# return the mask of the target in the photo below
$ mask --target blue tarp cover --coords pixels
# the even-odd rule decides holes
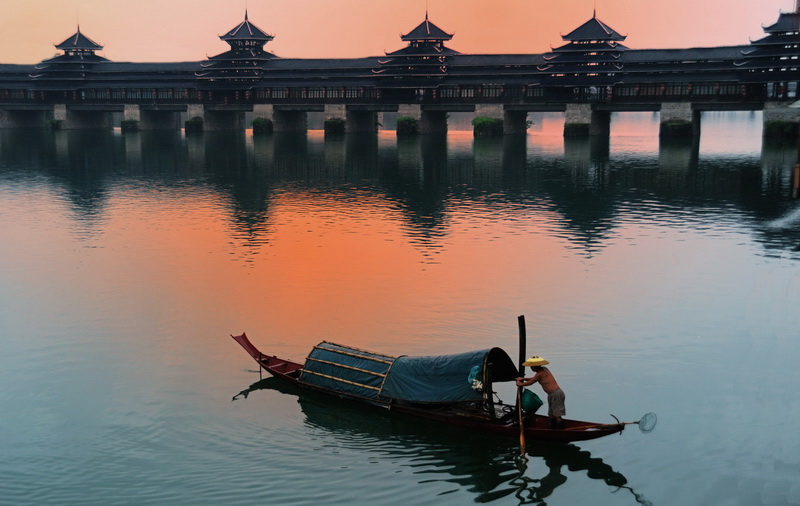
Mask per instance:
[[[444,403],[482,401],[484,393],[472,386],[483,387],[487,382],[512,381],[518,372],[513,362],[501,348],[494,348],[451,355],[435,356],[408,356],[394,357],[327,342],[322,342],[312,350],[307,359],[299,382],[306,385],[384,404],[393,400],[424,403]]]
[[[415,402],[452,402],[479,401],[483,399],[483,393],[473,389],[469,379],[472,368],[479,365],[482,371],[489,349],[452,355],[438,356],[399,357],[394,363],[383,385],[381,395],[394,399]],[[482,372],[479,377],[484,377]]]

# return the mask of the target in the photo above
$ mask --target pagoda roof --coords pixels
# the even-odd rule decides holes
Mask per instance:
[[[800,41],[800,34],[787,34],[783,33],[777,34],[772,33],[758,40],[751,41],[751,45],[777,45],[798,44]]]
[[[777,21],[773,24],[769,26],[763,27],[764,31],[768,33],[779,32],[795,32],[800,31],[800,13],[796,13],[781,13]]]
[[[583,53],[588,52],[617,52],[631,49],[626,46],[613,41],[596,41],[598,42],[583,43],[577,44],[573,42],[570,42],[562,46],[552,49],[552,52],[579,52]]]
[[[425,46],[417,47],[409,46],[390,53],[385,53],[389,56],[446,56],[460,54],[459,52],[443,46],[438,46],[427,45]]]
[[[79,25],[76,33],[71,36],[56,46],[56,49],[65,50],[73,50],[77,49],[88,50],[102,50],[103,46],[98,44],[86,36],[81,33]]]
[[[450,40],[453,38],[453,34],[449,34],[428,20],[428,12],[426,12],[424,21],[419,25],[405,35],[401,35],[401,40],[406,41],[415,41],[419,40],[440,41]]]
[[[236,50],[230,50],[208,58],[209,61],[229,61],[244,60],[248,61],[257,60],[268,60],[277,58],[279,57],[270,52],[262,50],[257,51],[253,50],[242,51]]]
[[[274,39],[274,36],[266,33],[253,24],[249,22],[247,10],[245,13],[244,21],[228,32],[220,37],[223,41],[250,40],[256,40],[268,42]]]
[[[620,34],[598,19],[595,12],[593,17],[566,35],[562,35],[562,39],[566,41],[599,40],[603,40],[624,41],[627,36]]]

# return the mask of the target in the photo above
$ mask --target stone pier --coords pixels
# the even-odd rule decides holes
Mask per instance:
[[[131,104],[124,105],[123,120],[137,122],[138,130],[174,130],[180,128],[179,121],[180,116],[178,112],[170,110],[142,110],[139,105]]]
[[[68,108],[66,104],[57,104],[53,106],[53,120],[60,122],[60,128],[65,130],[74,129],[112,129],[112,113],[107,111],[85,110]]]
[[[509,135],[526,134],[528,127],[527,117],[528,115],[527,111],[517,111],[505,110],[503,117],[503,129],[505,135]]]
[[[694,109],[691,103],[685,102],[666,102],[661,105],[660,116],[660,137],[665,138],[684,138],[699,137],[701,128],[701,112]]]
[[[565,114],[564,137],[596,136],[600,135],[607,136],[610,134],[610,111],[600,110],[594,110],[591,104],[585,103],[579,104],[566,104]]]
[[[764,137],[791,139],[796,139],[800,133],[800,108],[782,103],[776,102],[767,102],[764,104],[763,117],[763,133]]]
[[[447,123],[447,112],[443,111],[425,111],[419,104],[400,104],[398,107],[398,117],[411,117],[417,120],[420,134],[436,134],[447,133],[448,128]]]
[[[378,131],[377,122],[377,116],[376,112],[370,111],[348,111],[346,117],[346,133],[375,133]]]
[[[273,108],[273,116],[274,132],[306,132],[307,128],[307,111],[299,110],[279,109]]]

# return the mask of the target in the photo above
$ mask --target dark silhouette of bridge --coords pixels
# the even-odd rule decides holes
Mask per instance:
[[[454,36],[435,25],[428,18],[400,38],[407,46],[379,57],[340,59],[282,59],[264,48],[274,37],[251,23],[246,11],[243,22],[219,37],[231,46],[228,51],[199,62],[159,63],[113,62],[97,54],[103,47],[79,31],[55,47],[62,53],[34,65],[0,64],[0,127],[35,127],[49,124],[62,128],[110,128],[122,114],[122,125],[146,130],[180,128],[186,119],[201,118],[204,130],[245,129],[245,114],[271,120],[275,131],[304,131],[308,112],[322,112],[326,118],[344,120],[347,132],[375,132],[378,112],[393,112],[413,119],[421,133],[446,132],[448,112],[467,112],[501,121],[504,134],[525,133],[528,112],[564,112],[566,135],[608,135],[611,112],[632,111],[656,111],[661,113],[662,134],[698,135],[702,111],[763,110],[765,123],[789,124],[796,130],[800,117],[800,109],[795,108],[800,71],[800,0],[794,12],[780,13],[777,22],[764,27],[765,36],[746,45],[676,49],[632,49],[624,45],[625,37],[593,15],[590,19],[562,37],[564,44],[542,54],[463,54],[447,46]]]

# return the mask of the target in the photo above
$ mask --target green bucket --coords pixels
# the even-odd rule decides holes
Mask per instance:
[[[521,405],[524,412],[528,414],[534,414],[543,404],[543,402],[539,396],[533,392],[527,389],[524,389],[521,395]]]

